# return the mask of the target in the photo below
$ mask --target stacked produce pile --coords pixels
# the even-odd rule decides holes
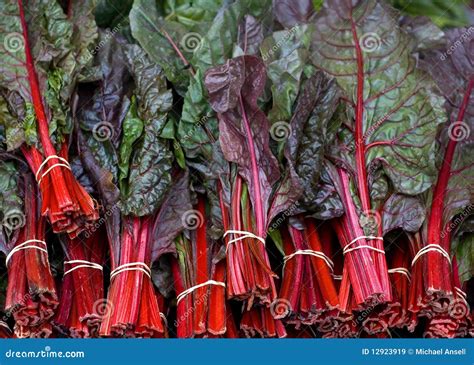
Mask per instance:
[[[404,16],[383,0],[328,0],[318,7],[309,0],[162,1],[134,0],[115,6],[109,1],[0,0],[0,208],[2,220],[0,247],[5,256],[1,286],[4,296],[1,337],[149,337],[153,338],[324,337],[466,337],[474,335],[474,56],[474,28],[465,26],[461,18],[443,24],[443,30],[426,18]]]

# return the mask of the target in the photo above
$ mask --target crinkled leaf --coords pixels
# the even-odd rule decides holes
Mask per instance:
[[[238,26],[239,31],[238,36],[237,43],[242,55],[246,54],[255,55],[258,53],[260,44],[263,40],[263,31],[261,23],[257,19],[250,15],[245,15],[243,19]],[[236,52],[234,49],[234,56]]]
[[[176,22],[167,21],[160,16],[156,7],[155,2],[146,0],[135,0],[130,15],[130,24],[133,37],[137,40],[153,61],[160,65],[163,69],[167,77],[174,85],[180,93],[184,94],[189,81],[190,73],[186,68],[187,66],[179,56],[173,45],[179,49],[187,60],[189,60],[195,47],[194,41],[198,42],[202,36],[198,34],[188,34],[188,29],[184,26]],[[192,46],[181,45],[179,43],[191,42]],[[192,35],[196,39],[189,39]]]
[[[198,70],[195,76],[191,79],[189,87],[185,95],[183,107],[178,129],[178,136],[179,142],[185,151],[188,158],[193,158],[200,155],[207,159],[211,157],[212,151],[208,132],[210,132],[213,138],[217,138],[217,119],[208,102],[207,95],[204,85],[202,72]]]
[[[172,107],[172,95],[171,90],[167,89],[166,81],[161,67],[153,63],[139,46],[134,45],[127,48],[126,54],[129,61],[136,87],[137,109],[137,116],[143,123],[143,131],[138,141],[136,137],[137,131],[132,122],[125,125],[128,129],[124,134],[134,146],[132,155],[129,162],[128,184],[121,183],[122,209],[125,215],[132,214],[139,216],[149,215],[156,211],[171,183],[171,171],[173,159],[173,155],[170,150],[168,141],[160,137],[162,131],[167,121],[167,113]],[[121,154],[121,166],[127,162]],[[125,178],[122,174],[121,181]],[[128,139],[126,143],[131,143]]]
[[[413,195],[423,192],[431,186],[435,177],[434,155],[436,150],[435,138],[438,124],[444,122],[443,99],[433,91],[433,83],[429,77],[415,68],[415,60],[411,57],[408,38],[398,27],[397,14],[383,3],[372,0],[359,1],[355,6],[341,0],[325,3],[323,10],[317,15],[315,35],[313,43],[313,59],[316,66],[334,77],[353,107],[349,110],[349,123],[354,131],[361,125],[360,141],[365,147],[364,163],[368,172],[376,172],[371,166],[379,162],[398,192]],[[350,159],[353,154],[347,154],[340,158],[345,161],[346,166],[354,166]],[[347,143],[354,143],[354,137],[352,133],[340,151],[347,149]]]
[[[169,149],[168,142],[164,141],[159,138],[160,130],[161,125],[159,121],[155,120],[145,126],[143,140],[137,145],[130,163],[130,171],[127,188],[121,191],[122,195],[122,210],[125,215],[132,214],[138,216],[142,216],[152,214],[159,206],[162,201],[165,194],[171,184],[171,171],[173,159],[173,155]]]
[[[287,28],[290,28],[297,24],[305,23],[309,23],[314,16],[315,12],[314,6],[312,0],[273,0],[274,11],[275,17],[280,24]]]
[[[260,22],[267,24],[271,17],[271,0],[242,0],[233,3],[226,8],[221,10],[214,19],[206,35],[202,38],[199,46],[195,51],[191,63],[196,68],[204,72],[210,67],[222,64],[229,58],[233,56],[234,46],[238,40],[239,34],[239,25],[244,19],[246,15],[250,15]]]
[[[383,234],[396,229],[402,229],[409,232],[418,232],[423,224],[426,214],[426,210],[419,197],[412,197],[400,194],[392,194],[385,203],[383,209],[382,214],[383,220],[382,224],[383,228]]]
[[[70,133],[72,129],[72,123],[67,106],[69,102],[74,86],[83,65],[76,61],[81,57],[82,45],[73,41],[73,25],[66,15],[57,1],[49,0],[29,0],[25,18],[32,55],[40,89],[39,91],[45,102],[46,110],[50,125],[50,133],[54,133],[53,141],[62,142],[64,133]],[[20,19],[18,2],[11,0],[0,3],[0,51],[2,58],[0,65],[0,87],[19,94],[25,104],[32,103],[31,90],[29,83],[26,64],[25,43]],[[88,41],[92,42],[94,38]]]
[[[91,49],[98,38],[98,31],[94,15],[96,0],[76,0],[70,2],[70,19],[73,25],[73,30],[72,43],[74,44],[77,51],[77,60],[80,65],[85,66],[90,62],[92,58]]]
[[[129,167],[130,159],[132,155],[135,142],[139,139],[143,132],[144,125],[143,121],[138,118],[136,103],[136,99],[132,97],[130,108],[124,121],[122,127],[122,138],[120,146],[119,169],[120,170],[119,177],[119,182],[121,190],[124,190],[126,182],[129,172]]]
[[[15,230],[22,227],[25,223],[25,218],[23,210],[23,200],[20,195],[19,184],[20,176],[13,162],[0,161],[0,205],[1,225],[6,235],[8,236]]]
[[[275,32],[269,37],[265,39],[261,46],[261,53],[267,67],[267,74],[272,83],[271,90],[273,106],[268,115],[269,120],[272,124],[280,121],[288,121],[291,117],[293,104],[297,96],[299,89],[304,67],[307,60],[311,37],[313,29],[311,25],[301,25],[288,30]]]
[[[466,232],[460,236],[452,242],[452,251],[456,256],[458,266],[458,270],[460,278],[461,283],[465,282],[471,279],[474,275],[474,233],[470,232]]]
[[[449,117],[449,122],[442,131],[440,138],[442,147],[438,163],[439,167],[443,162],[447,144],[450,139],[457,141],[453,158],[450,168],[450,175],[444,201],[443,216],[444,225],[448,223],[455,215],[463,212],[466,207],[474,204],[474,78],[474,33],[472,27],[453,29],[446,32],[447,46],[434,50],[428,50],[420,53],[420,66],[431,74],[441,92],[446,98],[445,104]],[[463,120],[458,120],[461,107],[465,108]],[[459,125],[454,122],[461,122]]]
[[[403,17],[400,21],[400,25],[402,26],[403,30],[410,34],[413,39],[412,43],[415,50],[426,50],[439,47],[445,45],[446,41],[445,42],[444,32],[434,24],[426,17]]]
[[[301,199],[302,207],[312,210],[317,208],[315,201],[318,191],[317,187],[322,166],[326,145],[332,141],[334,132],[329,125],[335,112],[339,97],[339,92],[334,82],[327,79],[319,72],[307,80],[303,86],[297,101],[289,126],[289,135],[286,146],[285,155],[291,170],[295,171],[304,193]]]
[[[318,185],[310,191],[315,191],[314,197],[312,199],[312,209],[311,207],[312,216],[318,219],[325,220],[342,216],[344,213],[344,207],[338,193],[339,189],[341,189],[339,180],[335,171],[335,167],[326,160],[321,170],[320,179]]]
[[[227,61],[225,65],[219,66],[208,70],[205,77],[205,84],[209,93],[210,105],[218,113],[220,134],[219,135],[220,144],[225,157],[229,161],[235,163],[239,166],[239,171],[246,181],[251,192],[250,196],[254,207],[257,199],[261,200],[262,208],[265,218],[268,213],[270,204],[270,198],[274,184],[279,180],[280,174],[277,161],[271,152],[269,146],[269,126],[267,118],[257,105],[257,99],[262,94],[266,79],[264,63],[259,58],[252,56],[242,56]],[[251,159],[255,159],[258,169],[258,177],[253,174]],[[251,154],[251,144],[253,143],[255,154]],[[251,136],[247,136],[247,127],[251,132]],[[259,197],[256,188],[260,191]]]
[[[189,183],[189,176],[188,172],[183,172],[173,178],[174,182],[167,194],[154,221],[152,237],[153,237],[152,248],[152,262],[156,261],[160,256],[166,253],[175,253],[174,240],[184,228],[183,218],[186,212],[193,209],[191,202]]]
[[[211,22],[221,6],[224,0],[165,0],[162,5],[164,15],[167,20],[175,21],[184,25],[189,28],[197,27],[207,23]]]
[[[81,130],[82,138],[87,146],[78,145],[80,150],[87,148],[97,161],[99,166],[112,174],[112,179],[116,184],[118,180],[118,149],[120,140],[122,124],[130,103],[127,95],[130,77],[123,49],[124,39],[118,36],[104,43],[97,56],[100,79],[97,84],[81,84],[79,90],[79,105],[77,116]],[[91,85],[97,85],[90,96]],[[101,32],[101,41],[106,35]]]

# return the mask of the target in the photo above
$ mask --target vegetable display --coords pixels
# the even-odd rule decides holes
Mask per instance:
[[[474,337],[474,27],[468,23],[474,12],[461,2],[454,2],[447,19],[438,7],[392,0],[271,0],[201,0],[127,1],[119,5],[107,0],[0,0],[0,250],[4,253],[0,338],[70,337],[211,338],[365,338],[416,337],[443,338]]]

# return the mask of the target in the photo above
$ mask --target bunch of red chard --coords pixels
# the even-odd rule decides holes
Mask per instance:
[[[44,4],[40,1],[29,1],[27,10],[23,0],[9,1],[4,2],[2,11],[5,15],[2,28],[15,32],[16,40],[12,47],[8,47],[8,42],[4,43],[4,59],[2,63],[0,85],[7,90],[9,107],[17,114],[19,126],[15,132],[20,133],[12,143],[20,147],[38,183],[42,198],[41,214],[47,217],[55,233],[65,232],[73,239],[89,224],[99,217],[92,198],[76,180],[72,172],[67,153],[67,136],[63,135],[70,127],[70,117],[61,104],[68,101],[74,82],[82,68],[77,49],[70,44],[73,36],[73,23],[68,20],[57,3]],[[51,16],[61,29],[49,39],[38,39],[38,33],[42,32],[43,23],[34,21],[34,16]],[[47,64],[40,64],[42,48],[31,46],[35,43],[43,43],[46,48],[56,41],[54,55],[49,58]],[[28,119],[30,124],[29,138],[23,130],[24,121]],[[50,130],[57,131],[51,137]]]
[[[15,337],[21,338],[26,337],[48,337],[52,332],[51,319],[54,315],[58,305],[58,298],[53,277],[51,273],[48,256],[48,246],[46,240],[46,222],[40,215],[40,209],[37,199],[37,189],[30,173],[24,172],[15,181],[14,175],[9,175],[10,184],[20,184],[24,205],[28,209],[13,212],[8,213],[7,217],[10,225],[23,225],[8,242],[3,242],[2,247],[6,255],[6,263],[8,275],[8,285],[6,294],[5,309],[6,315],[13,318],[15,322],[14,331]],[[4,193],[14,193],[16,186],[10,185],[11,190]],[[13,222],[16,214],[18,220]],[[5,165],[6,170],[9,165]]]
[[[186,218],[194,220],[187,227],[191,230],[189,239],[184,234],[176,239],[177,260],[172,260],[172,267],[177,297],[177,314],[176,325],[178,338],[207,337],[235,337],[235,333],[227,332],[228,317],[225,300],[225,266],[222,260],[222,251],[219,242],[212,242],[209,238],[207,232],[207,215],[204,197],[200,196],[197,203],[197,209],[190,212],[196,216]],[[231,331],[235,325],[232,322],[230,325]]]
[[[103,268],[106,258],[107,250],[105,230],[103,228],[94,232],[86,233],[85,237],[77,238],[72,240],[65,237],[63,242],[63,248],[65,252],[65,257],[59,305],[54,323],[63,329],[72,337],[97,337],[102,318],[110,308],[105,304],[104,297]]]

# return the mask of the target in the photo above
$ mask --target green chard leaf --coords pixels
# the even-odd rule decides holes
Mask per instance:
[[[175,21],[189,28],[203,26],[212,21],[215,15],[222,5],[223,0],[165,0],[161,6],[162,7],[165,19],[169,21]]]
[[[0,209],[1,223],[3,230],[8,237],[14,230],[22,227],[25,223],[25,218],[23,208],[23,199],[20,194],[20,174],[13,162],[5,161],[0,161]]]
[[[40,89],[40,93],[44,98],[47,115],[53,140],[60,142],[64,140],[63,134],[69,134],[72,129],[72,122],[69,114],[68,105],[77,79],[82,69],[86,65],[88,60],[77,61],[83,59],[84,43],[74,39],[75,36],[80,38],[81,31],[74,35],[73,29],[73,21],[79,21],[73,13],[70,21],[58,2],[51,0],[35,0],[28,2],[28,10],[25,14],[25,20],[27,24],[32,56],[34,62]],[[10,103],[10,110],[21,110],[17,114],[20,128],[24,129],[24,134],[28,143],[33,141],[32,131],[26,129],[31,127],[33,119],[22,110],[29,110],[28,104],[32,103],[31,89],[29,84],[26,64],[25,45],[19,12],[18,2],[11,0],[0,3],[0,51],[2,55],[2,61],[0,65],[0,87],[11,93],[17,93],[21,99],[9,97],[5,99]],[[72,8],[81,12],[87,7],[91,8],[93,4],[86,1],[81,1]],[[87,44],[91,44],[96,38],[90,29],[87,33]],[[90,12],[81,15],[81,21],[90,20],[92,16]],[[19,145],[19,139],[7,143],[10,147]]]
[[[187,62],[191,57],[194,49],[200,41],[201,35],[196,32],[191,32],[183,25],[179,23],[162,19],[154,2],[146,0],[135,0],[130,13],[130,24],[133,37],[137,40],[153,61],[162,67],[166,76],[174,85],[180,94],[184,94],[191,75],[190,71],[186,70],[188,66]],[[177,52],[181,52],[182,58]]]
[[[234,54],[235,49],[235,45],[242,36],[242,29],[246,24],[246,16],[250,15],[258,22],[268,25],[268,23],[271,19],[271,0],[241,0],[233,3],[219,12],[214,19],[207,33],[201,40],[200,44],[195,50],[191,63],[196,70],[199,69],[204,73],[210,67],[222,64],[228,59],[239,54]],[[247,36],[253,33],[249,32]]]
[[[474,232],[467,232],[460,235],[452,241],[452,253],[455,254],[458,266],[458,271],[461,283],[465,282],[471,279],[474,275]]]
[[[445,192],[443,210],[443,227],[447,225],[455,216],[460,214],[464,218],[474,213],[474,125],[474,54],[472,50],[472,45],[474,41],[474,27],[467,27],[453,29],[446,31],[447,45],[441,48],[428,50],[420,52],[420,66],[430,74],[436,82],[440,92],[446,99],[445,106],[449,116],[449,121],[442,130],[439,137],[441,148],[437,163],[440,170],[448,163],[449,173],[449,178]],[[451,161],[447,163],[447,145],[451,142],[455,149]]]
[[[125,176],[121,176],[122,211],[125,215],[132,214],[138,216],[150,215],[157,210],[171,184],[171,173],[173,158],[169,141],[160,137],[167,122],[167,112],[172,108],[172,95],[171,90],[167,89],[165,76],[161,67],[151,62],[145,52],[138,45],[129,45],[126,50],[126,54],[135,83],[136,89],[137,107],[136,116],[143,124],[143,132],[137,140],[140,127],[136,128],[135,123],[124,123],[123,135],[128,145],[127,149],[120,149],[125,154],[120,156],[122,173],[131,147],[133,144],[133,151],[129,160],[128,182],[124,183]]]
[[[269,120],[272,124],[276,122],[283,121],[288,122],[291,117],[293,105],[298,93],[303,72],[308,56],[308,51],[311,41],[312,29],[312,25],[300,25],[287,30],[275,32],[269,37],[264,40],[260,48],[263,60],[265,61],[267,68],[267,74],[272,83],[271,88],[273,106],[268,115]]]
[[[434,84],[428,75],[415,68],[415,61],[412,57],[408,37],[398,28],[397,14],[384,4],[373,0],[363,0],[353,6],[339,1],[327,2],[316,18],[316,27],[312,48],[314,65],[333,77],[348,98],[348,122],[343,124],[340,138],[343,143],[334,148],[332,154],[356,175],[355,168],[364,165],[369,182],[380,167],[389,178],[398,193],[416,195],[430,188],[436,176],[436,169],[434,165],[438,125],[445,121],[442,98],[434,91]],[[354,153],[346,153],[354,150],[363,151],[358,161],[354,161]]]
[[[320,71],[304,82],[289,125],[290,132],[286,144],[285,156],[291,168],[297,174],[299,182],[305,192],[301,198],[302,208],[313,210],[318,209],[317,195],[319,191],[317,188],[323,164],[324,154],[329,144],[333,142],[335,128],[330,125],[333,121],[333,117],[339,100],[340,92],[334,81],[328,80]]]

